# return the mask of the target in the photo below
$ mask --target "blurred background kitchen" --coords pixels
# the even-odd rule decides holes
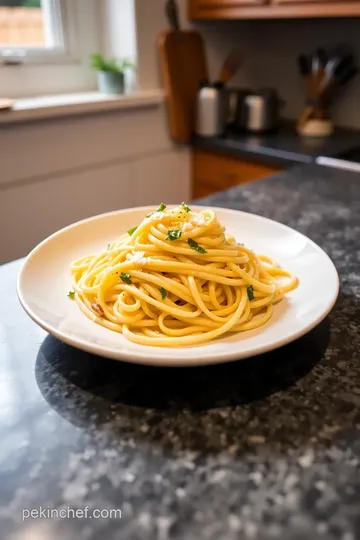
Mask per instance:
[[[1,151],[0,200],[0,264],[22,256],[49,234],[77,220],[99,213],[127,207],[164,202],[176,203],[270,175],[276,171],[326,158],[356,163],[360,144],[360,108],[358,102],[360,79],[357,75],[357,58],[360,47],[360,1],[308,0],[177,0],[178,21],[164,0],[2,0],[0,4],[0,138]],[[225,112],[223,98],[215,93],[234,87],[230,109]],[[230,71],[223,85],[213,85],[221,76],[227,58]],[[198,91],[201,83],[209,91],[201,96]],[[112,57],[118,59],[117,67],[109,61]]]

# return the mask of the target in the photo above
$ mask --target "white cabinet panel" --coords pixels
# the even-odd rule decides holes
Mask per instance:
[[[1,167],[0,183],[6,184],[25,179],[36,179],[40,176],[63,172],[67,174],[73,169],[95,165],[101,166],[109,161],[136,158],[142,154],[171,150],[172,144],[169,138],[164,107],[162,105],[147,109],[123,111],[43,122],[30,122],[26,124],[8,126],[4,125],[0,127],[0,143],[2,160]]]
[[[71,223],[93,215],[118,209],[135,206],[134,191],[131,187],[131,169],[128,164],[117,164],[63,177],[58,176],[46,181],[29,184],[6,190],[0,192],[0,264],[25,255],[39,242],[57,230]]]

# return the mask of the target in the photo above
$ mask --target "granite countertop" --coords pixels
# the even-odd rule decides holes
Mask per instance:
[[[313,163],[318,156],[337,157],[360,146],[360,131],[343,128],[336,128],[334,134],[329,137],[322,138],[310,137],[301,137],[297,134],[295,124],[289,121],[283,121],[278,132],[262,134],[237,133],[230,128],[225,136],[210,138],[194,136],[192,140],[192,146],[208,151],[221,153],[240,158],[261,161],[265,163],[282,165],[287,166],[299,163]]]
[[[245,210],[273,218],[298,229],[320,244],[333,259],[341,277],[341,293],[332,314],[311,333],[286,347],[259,357],[223,365],[189,369],[151,368],[97,358],[57,341],[35,325],[23,312],[15,295],[16,280],[21,260],[0,268],[1,311],[0,316],[0,536],[7,540],[33,539],[60,540],[167,540],[235,540],[242,539],[269,540],[356,540],[360,535],[360,217],[358,209],[360,197],[360,175],[311,165],[298,167],[274,177],[209,197],[203,203]],[[89,504],[89,513],[96,509],[121,509],[122,519],[22,519],[22,511],[61,509],[84,509]]]

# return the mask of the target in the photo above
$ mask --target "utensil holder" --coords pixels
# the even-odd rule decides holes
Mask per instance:
[[[303,136],[320,137],[325,137],[330,135],[334,132],[334,127],[328,106],[320,100],[316,100],[316,102],[309,101],[308,105],[299,119],[297,126],[298,133]]]

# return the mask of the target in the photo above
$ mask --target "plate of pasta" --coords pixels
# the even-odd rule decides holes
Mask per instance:
[[[221,208],[209,208],[182,203],[176,206],[161,203],[158,207],[143,207],[117,211],[83,220],[57,232],[37,246],[28,256],[18,277],[18,294],[22,305],[31,318],[51,334],[69,344],[94,354],[118,360],[157,365],[201,365],[245,358],[263,353],[284,345],[302,336],[324,319],[335,303],[339,288],[337,271],[327,254],[306,236],[284,225],[253,214]]]

